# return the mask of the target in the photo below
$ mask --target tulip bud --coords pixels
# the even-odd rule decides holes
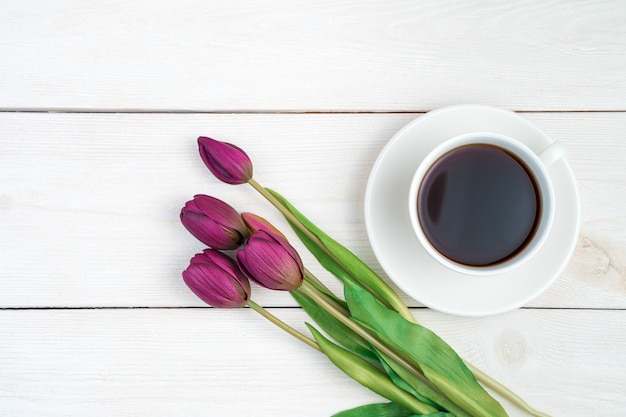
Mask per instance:
[[[241,213],[241,217],[251,233],[256,232],[260,230],[264,230],[275,234],[286,240],[288,239],[267,220],[257,215],[247,212],[243,212],[245,213]]]
[[[207,249],[192,258],[188,267],[182,274],[185,283],[202,301],[214,307],[221,308],[233,308],[245,306],[250,298],[251,290],[248,279],[242,274],[234,260],[217,250]]]
[[[291,291],[297,289],[302,284],[304,277],[304,268],[300,257],[296,251],[287,241],[276,235],[263,229],[252,234],[244,247],[239,249],[237,253],[237,262],[242,272],[251,280],[262,286],[270,289]]]
[[[241,245],[248,234],[247,228],[238,212],[228,204],[216,198],[205,195],[196,195],[192,200],[187,202],[181,211],[180,216],[181,221],[187,230],[199,240],[211,248],[220,250],[235,249]]]
[[[220,180],[229,184],[242,184],[248,182],[252,177],[253,169],[251,160],[243,150],[236,146],[228,143],[222,142],[206,137],[198,137],[199,151],[201,158],[210,171]]]

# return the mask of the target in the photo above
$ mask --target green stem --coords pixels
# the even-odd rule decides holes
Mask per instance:
[[[284,322],[250,299],[248,302],[248,306],[277,326],[298,339],[316,350],[321,351],[321,350],[317,343],[288,325]]]
[[[339,321],[373,346],[378,351],[401,366],[415,376],[423,383],[425,388],[431,395],[426,395],[440,405],[459,416],[467,416],[468,414],[451,401],[432,384],[423,374],[420,369],[419,364],[391,349],[368,331],[352,320],[325,298],[324,293],[319,293],[316,289],[305,282],[298,290],[302,292],[309,297]]]
[[[487,387],[491,388],[495,392],[502,396],[522,410],[536,417],[551,417],[551,416],[537,410],[532,407],[522,398],[510,389],[466,360],[461,358],[470,371],[474,374],[475,378]],[[412,322],[418,324],[417,320],[413,318]]]
[[[248,183],[272,204],[275,208],[279,210],[282,215],[291,223],[297,226],[308,238],[312,240],[321,247],[323,247],[323,243],[319,239],[317,236],[304,227],[301,223],[288,209],[283,206],[281,202],[277,199],[255,180],[251,177],[248,181]]]
[[[322,291],[314,285],[312,285],[316,290],[322,293],[327,297],[328,297],[327,302],[332,303],[334,308],[339,311],[345,316],[349,316],[349,311],[346,302],[337,298],[337,297],[332,294],[328,294],[324,291]],[[306,281],[310,284],[313,282],[320,282],[309,270],[305,268],[304,272]]]
[[[390,306],[390,302],[382,297],[354,276],[333,253],[329,251],[323,243],[315,234],[311,232],[277,199],[255,180],[252,178],[247,182],[281,212],[281,213],[289,222],[295,226],[310,239],[338,264],[351,276],[386,305]],[[550,417],[550,416],[534,409],[518,395],[508,388],[470,363],[464,360],[466,365],[480,382],[511,402],[521,409],[537,417]],[[391,307],[409,321],[417,324],[418,322],[411,313],[409,309],[392,290],[387,295],[392,297],[393,303]]]
[[[376,291],[372,289],[365,283],[352,273],[326,246],[319,238],[319,237],[312,232],[277,199],[261,185],[251,177],[247,182],[273,205],[290,223],[296,227],[313,242],[320,248],[336,263],[341,266],[344,271],[378,299],[386,305],[393,308],[408,319],[412,316],[404,304],[399,298],[396,293],[389,288],[387,295],[393,298],[393,305]],[[381,279],[381,283],[386,285]]]
[[[305,283],[301,286],[299,290],[309,297],[334,317],[368,342],[377,349],[414,373],[422,375],[421,374],[418,367],[411,364],[377,339],[369,332],[353,321],[318,292],[314,287],[310,286]]]
[[[484,372],[468,362],[464,360],[465,364],[479,381],[505,398],[522,410],[536,417],[551,417],[551,416],[535,409],[532,407],[518,395],[508,388]]]
[[[347,309],[347,305],[343,300],[338,297],[329,289],[314,275],[305,267],[304,270],[304,279],[321,292],[325,294],[344,309]]]

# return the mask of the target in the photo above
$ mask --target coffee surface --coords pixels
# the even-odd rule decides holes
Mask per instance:
[[[444,155],[433,164],[422,181],[418,195],[418,215],[423,231],[430,242],[441,254],[454,261],[471,266],[489,266],[508,260],[523,250],[534,233],[540,212],[540,202],[534,178],[520,161],[505,150],[492,145],[472,144],[453,149]]]

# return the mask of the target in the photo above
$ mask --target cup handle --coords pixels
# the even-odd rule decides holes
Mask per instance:
[[[561,158],[567,153],[567,149],[564,144],[560,141],[555,141],[542,150],[538,155],[538,156],[546,168],[548,168],[557,161]]]

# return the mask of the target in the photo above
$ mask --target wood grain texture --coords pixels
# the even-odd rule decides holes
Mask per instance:
[[[522,2],[371,0],[231,0],[129,1],[113,0],[5,0],[0,13],[0,385],[0,417],[199,416],[322,417],[353,406],[382,400],[340,373],[323,356],[280,331],[249,309],[219,310],[205,307],[184,285],[180,275],[192,255],[204,248],[179,225],[178,210],[197,192],[222,198],[239,210],[262,214],[295,240],[282,218],[249,187],[222,185],[209,174],[197,155],[195,137],[208,135],[240,145],[253,157],[256,180],[283,193],[316,223],[381,273],[364,230],[363,200],[368,174],[379,152],[396,131],[423,112],[450,104],[485,103],[519,111],[554,139],[565,142],[580,191],[582,218],[580,239],[570,263],[554,285],[525,308],[488,318],[460,318],[416,307],[416,318],[438,333],[466,358],[554,417],[620,416],[626,409],[626,150],[626,3],[618,1],[527,0]],[[255,288],[253,299],[304,332],[306,316],[289,295]],[[341,288],[296,241],[306,265],[334,290]],[[524,416],[504,401],[512,417]]]
[[[626,110],[626,3],[618,1],[542,1],[507,2],[450,0],[440,1],[387,1],[323,0],[314,2],[275,0],[195,1],[99,1],[69,0],[50,2],[31,0],[4,0],[0,23],[0,109],[185,110],[220,111],[263,110],[313,111],[326,110],[422,111],[447,105],[468,102],[488,103],[518,110]]]
[[[283,333],[250,310],[178,309],[123,309],[119,310],[56,310],[0,311],[0,321],[5,337],[0,345],[0,415],[13,417],[102,416],[242,416],[276,417],[297,415],[314,417],[325,416],[346,408],[382,400],[342,374],[320,354]],[[425,310],[418,310],[417,318],[445,338],[465,358],[508,385],[534,405],[555,416],[620,415],[626,407],[623,347],[626,342],[626,322],[621,311],[522,310],[486,319],[453,318]],[[298,328],[303,328],[304,314],[298,309],[277,309],[271,311]],[[504,402],[512,417],[523,415]]]
[[[283,193],[310,218],[381,273],[367,240],[363,217],[363,194],[371,166],[389,137],[418,114],[371,114],[333,115],[277,114],[199,115],[175,114],[76,114],[5,113],[0,116],[0,307],[202,306],[187,289],[179,276],[191,256],[203,247],[182,228],[177,217],[183,203],[197,193],[207,193],[223,199],[241,211],[253,211],[269,219],[295,240],[278,214],[249,187],[222,185],[209,174],[197,155],[195,138],[202,134],[237,143],[249,152],[255,164],[255,179]],[[569,147],[569,159],[579,183],[582,211],[581,239],[571,262],[558,281],[530,307],[626,308],[626,168],[622,132],[626,131],[626,113],[528,113],[523,115]],[[256,301],[269,306],[294,306],[289,295],[255,289]],[[297,242],[307,266],[336,290],[338,285]]]

